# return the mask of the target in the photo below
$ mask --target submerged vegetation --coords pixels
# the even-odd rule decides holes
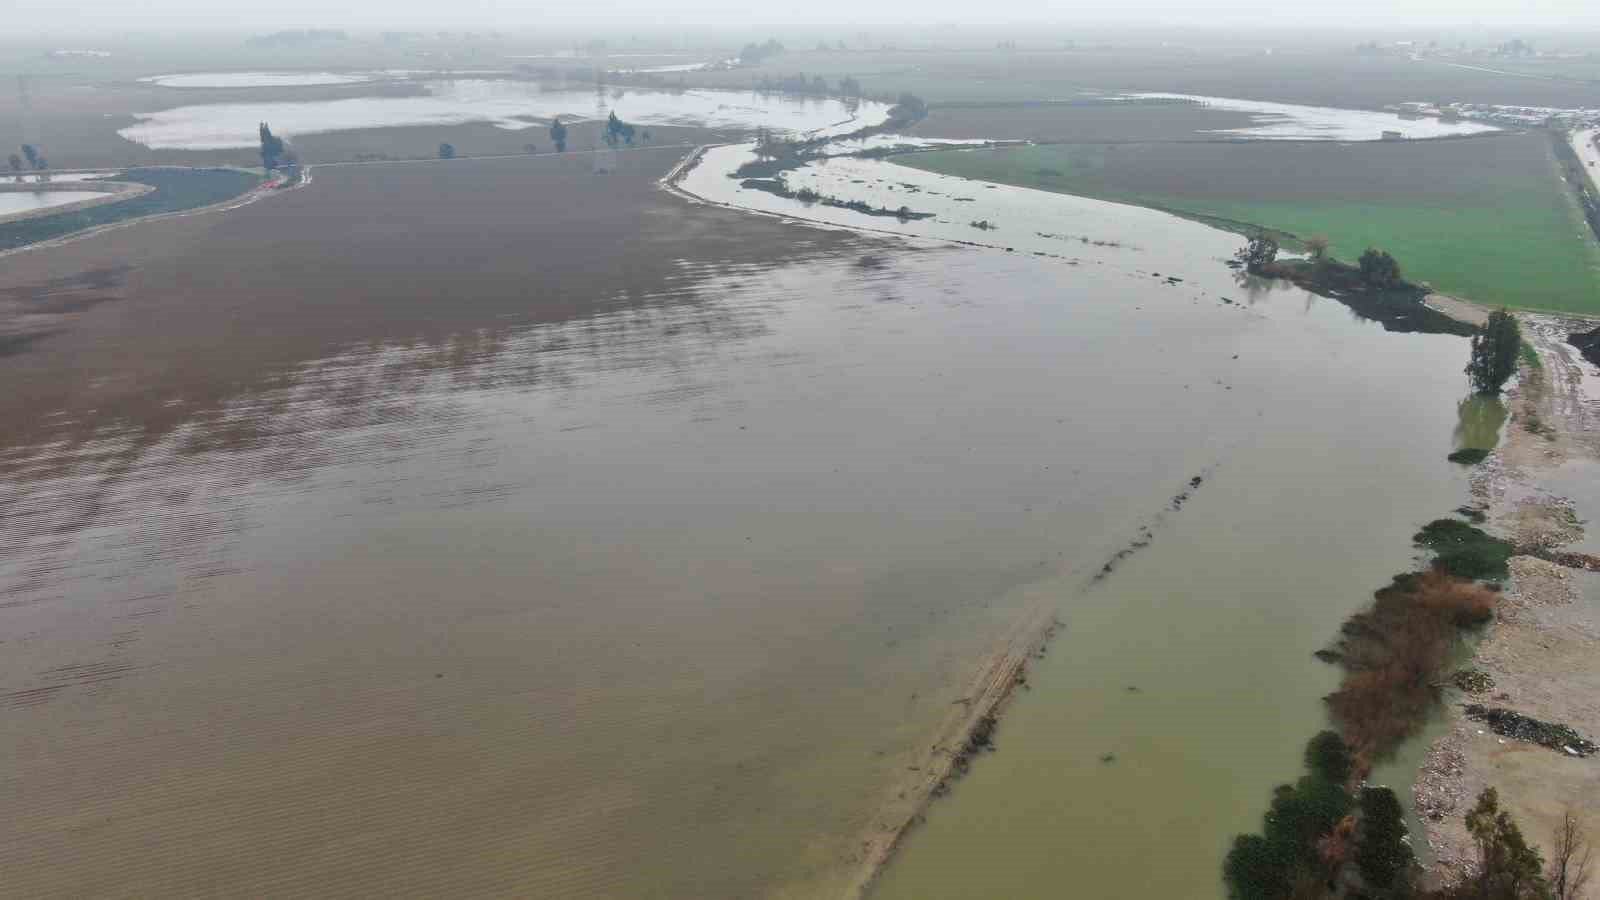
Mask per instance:
[[[1490,449],[1469,447],[1459,449],[1448,454],[1447,459],[1452,462],[1468,465],[1475,465],[1484,461],[1492,453]]]
[[[1363,774],[1415,732],[1440,700],[1440,684],[1461,629],[1488,622],[1498,598],[1494,591],[1436,568],[1422,572],[1397,575],[1391,584],[1375,592],[1373,606],[1353,616],[1343,625],[1341,637],[1324,658],[1336,660],[1345,672],[1339,688],[1326,698],[1330,714],[1356,756],[1358,772]]]
[[[1364,252],[1358,265],[1349,265],[1315,251],[1309,259],[1279,261],[1280,241],[1272,234],[1257,230],[1228,264],[1258,277],[1285,279],[1314,292],[1334,298],[1361,316],[1382,323],[1386,330],[1454,334],[1468,337],[1476,332],[1474,328],[1423,304],[1429,290],[1404,281],[1397,261],[1388,253],[1373,247]]]

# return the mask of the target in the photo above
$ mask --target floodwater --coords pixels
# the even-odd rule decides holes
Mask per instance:
[[[306,134],[404,126],[449,125],[483,121],[511,131],[543,126],[539,121],[556,116],[603,119],[612,111],[629,123],[648,125],[693,125],[714,128],[768,128],[782,132],[817,132],[835,128],[846,131],[885,120],[888,105],[869,101],[858,103],[829,98],[761,96],[733,91],[655,91],[613,88],[602,90],[543,90],[536,82],[494,79],[459,79],[423,82],[427,94],[409,97],[370,97],[301,102],[269,102],[192,105],[137,115],[139,122],[120,131],[121,136],[151,148],[206,150],[256,146],[260,121],[269,122],[275,133],[290,137]]]
[[[1238,238],[1157,212],[926,173],[875,160],[831,159],[787,174],[791,188],[937,215],[908,222],[790,200],[740,186],[722,174],[742,159],[739,148],[715,149],[681,184],[689,192],[741,207],[988,245],[1063,272],[1065,283],[1116,271],[1228,319],[1237,310],[1222,372],[1176,360],[1107,360],[1072,381],[1115,398],[1133,381],[1171,378],[1168,410],[1146,436],[1181,421],[1200,397],[1220,389],[1229,400],[1165,439],[1185,444],[1205,481],[1181,510],[1163,513],[1152,544],[1091,590],[1075,582],[1051,585],[1053,612],[1063,626],[999,731],[1000,753],[984,758],[912,835],[876,887],[875,896],[890,898],[1046,897],[1066,883],[1086,897],[1220,897],[1219,865],[1233,834],[1257,829],[1274,785],[1297,778],[1304,741],[1327,725],[1321,698],[1337,684],[1338,671],[1312,657],[1390,576],[1415,564],[1410,534],[1466,498],[1465,476],[1444,459],[1453,447],[1493,441],[1498,419],[1482,403],[1461,402],[1466,342],[1450,335],[1388,335],[1330,299],[1237,277],[1220,264]],[[1405,799],[1422,743],[1416,741],[1379,772]],[[1102,303],[1172,316],[1171,306],[1109,285]],[[1128,354],[1150,349],[1143,326],[1130,322],[1115,347]],[[1102,444],[1117,443],[1124,432],[1096,429]],[[1165,348],[1186,356],[1198,347],[1183,341]],[[1155,847],[1162,865],[1147,864]]]
[[[90,191],[14,191],[0,192],[0,216],[30,211],[68,204],[101,196],[102,194]]]
[[[13,641],[0,661],[0,743],[15,775],[0,843],[8,890],[34,897],[116,892],[154,896],[371,893],[695,897],[837,895],[861,874],[860,835],[880,830],[935,734],[989,658],[1042,610],[1065,625],[1000,728],[999,744],[911,836],[879,887],[885,897],[1053,896],[1067,883],[1087,897],[1209,896],[1230,835],[1256,826],[1273,784],[1292,778],[1336,674],[1310,655],[1410,557],[1414,527],[1461,503],[1465,475],[1449,463],[1467,343],[1451,336],[1389,333],[1333,301],[1240,279],[1223,265],[1237,238],[1149,210],[955,179],[880,162],[837,158],[790,174],[794,185],[938,214],[907,223],[746,191],[725,176],[750,150],[711,149],[682,188],[721,203],[906,236],[819,258],[797,253],[752,266],[681,259],[677,276],[575,304],[571,319],[532,325],[485,324],[442,338],[362,341],[284,371],[155,437],[107,423],[88,440],[10,447],[0,459],[0,617]],[[367,204],[355,240],[429,225],[393,215],[430,182],[394,189],[409,167],[331,169],[275,204]],[[530,305],[542,294],[538,244],[505,239],[440,257],[474,262],[449,288],[467,298],[486,256],[527,256]],[[276,237],[274,266],[302,274],[330,264],[324,241]],[[434,203],[488,204],[471,160]],[[237,219],[205,233],[217,254],[258,252]],[[838,112],[804,107],[790,118],[810,124]],[[270,202],[228,215],[273,216]]]
[[[1256,139],[1368,141],[1381,139],[1383,131],[1396,131],[1408,140],[1484,133],[1499,130],[1494,126],[1471,121],[1446,122],[1435,118],[1405,119],[1395,113],[1245,100],[1231,98],[1162,93],[1141,93],[1130,95],[1137,98],[1193,100],[1217,109],[1249,113],[1255,121],[1251,126],[1212,132]]]
[[[381,73],[364,72],[348,73],[293,71],[257,71],[253,72],[215,72],[172,74],[143,77],[139,81],[174,88],[226,88],[287,87],[367,83],[382,77]]]
[[[85,181],[106,178],[115,173],[109,172],[80,172],[76,173],[48,173],[17,175],[8,176],[0,175],[0,184],[17,183],[55,183]]]

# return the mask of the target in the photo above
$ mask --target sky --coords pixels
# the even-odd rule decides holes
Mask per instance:
[[[430,25],[462,27],[509,27],[570,24],[679,26],[719,22],[734,25],[800,24],[877,25],[898,23],[1006,24],[1263,25],[1272,27],[1343,26],[1354,29],[1393,25],[1525,25],[1546,28],[1600,29],[1600,1],[1587,0],[1344,0],[1331,4],[1285,3],[1280,0],[1220,0],[1198,3],[1175,0],[1120,0],[1114,3],[1060,2],[1056,0],[873,0],[820,0],[768,6],[743,0],[603,0],[586,3],[520,3],[501,0],[351,0],[333,5],[321,0],[275,0],[269,3],[228,0],[80,0],[65,6],[54,0],[6,0],[6,29],[18,38],[27,33],[80,33],[87,27],[139,30],[237,29],[241,27],[372,27]]]

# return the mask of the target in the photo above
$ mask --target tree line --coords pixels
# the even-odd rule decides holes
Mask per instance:
[[[49,163],[36,147],[30,144],[24,144],[19,147],[21,154],[15,153],[10,154],[8,161],[11,169],[15,172],[20,172],[26,169],[41,171],[48,169]]]

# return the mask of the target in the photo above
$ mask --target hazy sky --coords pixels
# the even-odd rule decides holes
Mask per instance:
[[[1355,30],[1398,24],[1485,25],[1519,24],[1549,28],[1600,28],[1600,0],[1341,0],[1337,3],[1286,3],[1281,0],[1220,0],[1208,3],[1185,3],[1174,0],[1119,0],[1113,3],[1065,3],[1054,0],[866,0],[808,0],[802,3],[771,5],[739,0],[601,0],[585,3],[559,2],[520,4],[503,0],[352,0],[331,4],[321,0],[283,0],[243,3],[233,0],[83,0],[64,6],[55,0],[7,0],[6,29],[71,34],[97,25],[149,31],[179,27],[229,28],[274,24],[282,27],[447,24],[459,27],[495,25],[505,27],[587,23],[679,26],[720,21],[733,26],[793,23],[855,25],[896,23],[995,23],[1221,25],[1258,24],[1287,29],[1309,25],[1340,25]]]

